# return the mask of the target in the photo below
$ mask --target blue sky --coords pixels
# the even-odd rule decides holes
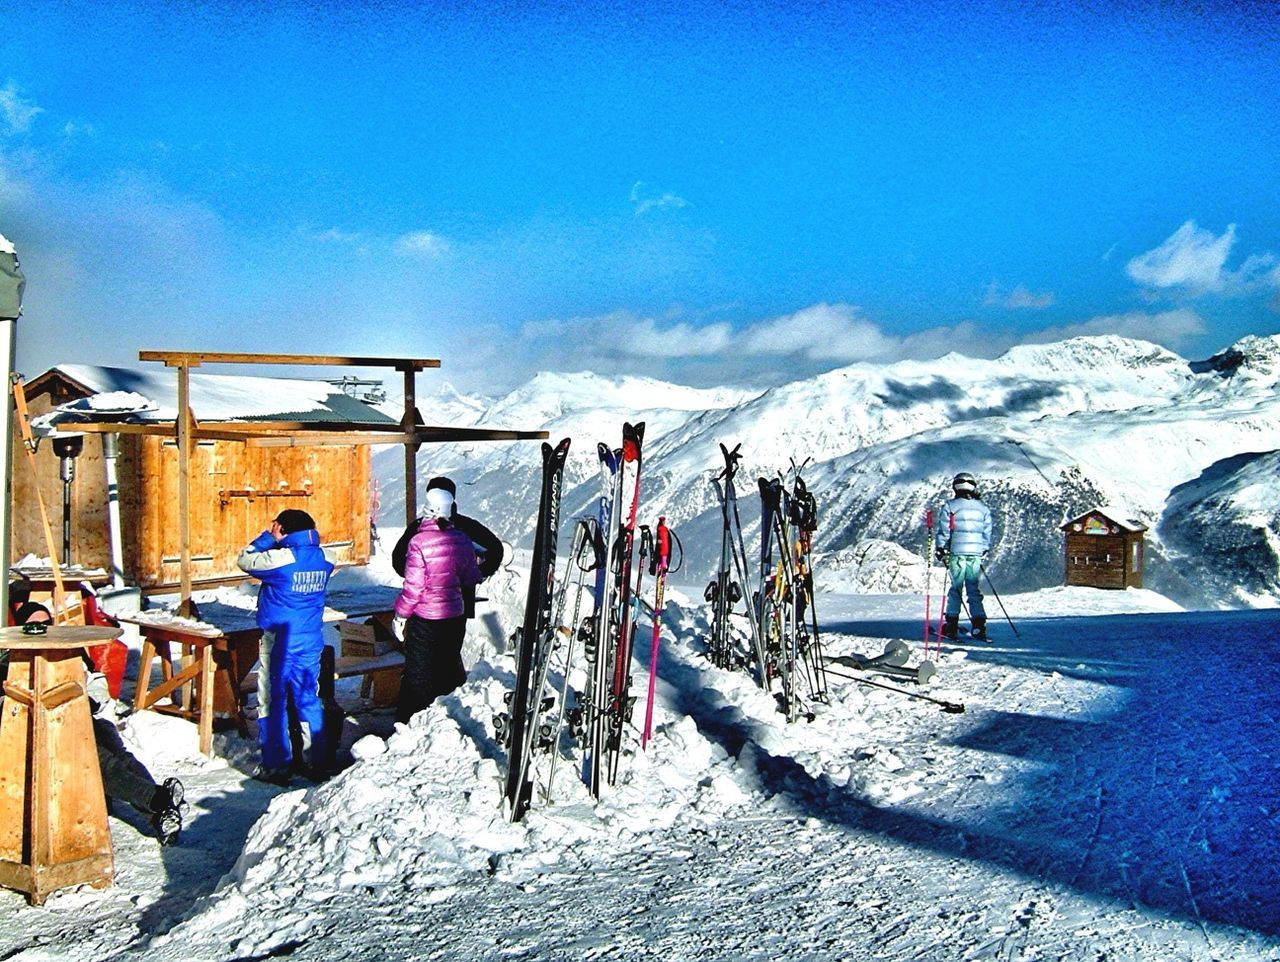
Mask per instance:
[[[421,4],[163,3],[9,3],[0,47],[0,232],[16,245],[29,280],[17,364],[29,377],[57,362],[136,364],[140,348],[424,356],[444,359],[439,377],[471,391],[507,389],[540,368],[647,374],[694,383],[774,383],[846,363],[961,353],[990,357],[1016,343],[1113,332],[1157,341],[1189,357],[1205,357],[1245,335],[1280,331],[1280,13],[1265,3],[1015,3]]]

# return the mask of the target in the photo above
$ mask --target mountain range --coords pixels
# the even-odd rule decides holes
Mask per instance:
[[[678,533],[685,557],[683,578],[693,583],[710,576],[720,553],[721,510],[711,481],[725,465],[720,446],[742,445],[737,489],[749,553],[759,533],[758,477],[782,474],[789,484],[798,465],[819,506],[815,571],[820,585],[846,591],[919,590],[926,574],[924,513],[949,497],[951,476],[962,470],[975,474],[996,522],[989,572],[1002,594],[1061,584],[1064,570],[1061,524],[1093,508],[1147,528],[1145,585],[1190,608],[1271,606],[1280,602],[1280,335],[1247,337],[1205,361],[1191,361],[1152,343],[1113,336],[1080,337],[1049,344],[1017,347],[990,361],[951,354],[931,361],[855,364],[765,390],[727,387],[698,389],[641,377],[605,378],[589,373],[542,373],[502,398],[464,397],[445,386],[421,406],[425,423],[546,429],[553,439],[573,438],[564,485],[561,538],[567,545],[568,519],[591,512],[599,492],[597,442],[620,446],[623,421],[646,422],[640,522],[653,524],[661,514]],[[528,546],[536,513],[540,458],[534,442],[477,443],[425,446],[419,453],[419,480],[446,473],[459,484],[459,506],[516,546]],[[387,527],[403,523],[402,455],[397,447],[374,455],[382,492],[380,522]]]

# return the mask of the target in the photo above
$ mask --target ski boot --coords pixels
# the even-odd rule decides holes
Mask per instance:
[[[944,623],[940,632],[941,637],[954,641],[958,636],[959,629],[958,627],[959,615],[944,615]]]
[[[989,641],[986,629],[987,618],[983,617],[974,617],[972,620],[971,637],[976,640],[983,641]]]
[[[151,821],[161,846],[169,846],[176,843],[183,827],[184,816],[188,808],[185,798],[185,788],[179,780],[171,777],[166,779],[156,789],[151,804]]]
[[[281,787],[289,787],[292,782],[292,775],[288,767],[271,768],[259,763],[252,772],[250,777],[254,780]]]

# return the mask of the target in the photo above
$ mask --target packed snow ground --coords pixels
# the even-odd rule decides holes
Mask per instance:
[[[868,678],[967,706],[964,714],[946,714],[929,702],[831,676],[830,704],[791,726],[745,674],[712,668],[701,653],[707,613],[697,585],[667,590],[655,736],[644,754],[633,731],[617,784],[594,804],[577,777],[575,751],[558,762],[552,803],[539,802],[520,826],[504,822],[499,805],[502,754],[490,723],[513,671],[506,635],[519,614],[524,578],[511,568],[488,585],[491,601],[468,633],[469,684],[393,731],[388,712],[367,710],[352,687],[342,691],[353,764],[327,784],[283,790],[248,780],[257,749],[232,733],[218,736],[216,759],[199,755],[193,725],[149,712],[129,716],[125,736],[157,776],[179,775],[193,808],[180,845],[159,849],[141,817],[119,807],[111,820],[118,876],[112,888],[64,890],[36,909],[12,892],[0,893],[0,960],[166,960],[597,959],[1090,959],[1280,960],[1280,779],[1275,687],[1279,612],[1183,612],[1154,592],[1056,588],[1002,599],[1019,630],[1016,636],[992,603],[993,643],[945,646],[935,684],[919,689],[877,675]],[[828,654],[876,654],[888,639],[920,636],[921,597],[825,594],[817,598]],[[635,689],[643,693],[647,643],[638,644]]]

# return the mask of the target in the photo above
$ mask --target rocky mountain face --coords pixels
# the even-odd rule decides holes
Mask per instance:
[[[759,532],[758,477],[782,475],[789,483],[798,465],[819,503],[820,583],[852,592],[918,583],[925,566],[912,573],[905,558],[924,558],[926,511],[949,497],[949,479],[961,469],[976,474],[995,517],[996,535],[989,571],[1002,593],[1061,584],[1064,556],[1060,524],[1094,507],[1148,527],[1146,585],[1192,607],[1272,605],[1280,598],[1280,484],[1275,467],[1280,447],[1280,337],[1248,337],[1207,361],[1192,363],[1154,344],[1107,336],[1016,348],[992,361],[949,355],[934,361],[873,365],[857,364],[762,392],[732,388],[696,389],[638,377],[613,381],[590,374],[543,374],[496,402],[450,396],[435,409],[423,402],[424,420],[429,410],[466,417],[466,422],[495,427],[541,428],[574,439],[566,472],[563,519],[591,512],[599,490],[596,442],[619,446],[623,420],[646,422],[642,524],[664,515],[685,544],[687,580],[708,578],[719,555],[721,512],[711,481],[724,466],[719,444],[742,446],[739,507],[750,553]],[[424,446],[419,455],[420,479],[444,472],[459,481],[459,504],[517,546],[527,546],[536,510],[539,458],[535,441]],[[374,458],[383,489],[381,525],[402,524],[402,453],[393,448]]]

